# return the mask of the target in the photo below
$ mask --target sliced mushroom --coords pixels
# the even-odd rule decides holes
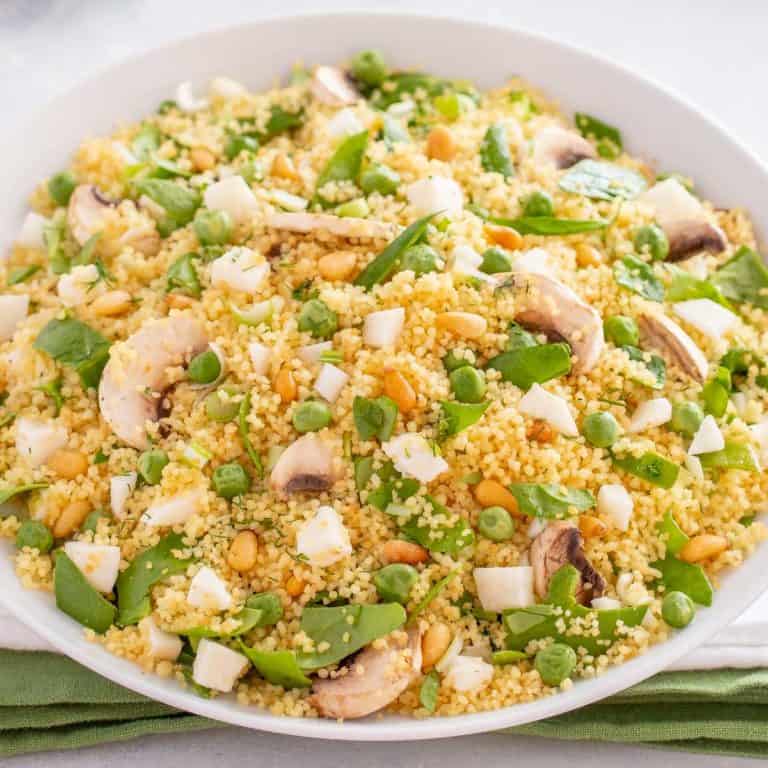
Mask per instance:
[[[69,199],[67,218],[69,229],[75,239],[80,245],[84,245],[88,239],[104,228],[106,215],[114,206],[113,202],[102,196],[95,185],[78,185]]]
[[[553,165],[558,169],[566,169],[584,159],[596,157],[596,150],[591,143],[576,132],[555,126],[551,126],[539,131],[534,140],[533,162],[538,165]]]
[[[206,348],[208,343],[203,327],[199,321],[182,314],[148,323],[125,341],[112,347],[109,360],[103,372],[99,388],[99,404],[102,416],[119,438],[134,448],[145,449],[149,444],[145,429],[146,421],[155,421],[159,418],[162,399],[159,395],[174,383],[170,370],[183,364]]]
[[[396,227],[390,224],[374,220],[350,217],[341,217],[328,214],[318,214],[299,212],[282,212],[270,214],[267,219],[267,226],[276,229],[304,233],[320,230],[325,230],[336,236],[348,238],[360,238],[389,239],[396,231]]]
[[[514,273],[496,290],[513,288],[516,296],[515,320],[527,327],[568,342],[576,359],[574,373],[586,373],[596,365],[604,346],[602,323],[599,313],[586,303],[569,287],[545,275],[534,273]]]
[[[708,362],[703,352],[683,329],[676,323],[661,313],[644,313],[637,318],[643,344],[649,348],[657,350],[668,363],[675,364],[688,375],[700,382],[704,381],[708,372]]]
[[[578,528],[569,521],[555,521],[549,523],[545,529],[535,538],[530,547],[530,559],[534,575],[534,590],[541,599],[546,597],[550,580],[553,574],[566,564],[571,564],[579,571],[581,576],[575,597],[579,603],[587,605],[593,599],[601,596],[605,588],[605,582],[601,575],[593,568],[583,551],[583,542]]]
[[[315,681],[310,702],[324,717],[350,719],[363,717],[379,710],[391,703],[407,688],[419,673],[421,666],[421,640],[419,631],[413,627],[405,633],[401,630],[392,633],[387,639],[387,647],[377,648],[371,643],[346,667],[347,673],[334,679],[321,679]]]
[[[328,445],[315,435],[310,433],[303,436],[290,445],[280,456],[271,473],[270,482],[273,489],[283,495],[299,492],[319,492],[329,489],[334,481],[333,457]]]
[[[339,107],[354,104],[360,99],[360,95],[343,71],[338,68],[331,66],[321,65],[314,70],[311,85],[311,93],[317,100],[326,105]]]
[[[722,252],[726,248],[727,242],[725,235],[721,229],[705,219],[691,219],[667,223],[663,228],[669,242],[669,253],[667,257],[667,261],[680,261],[702,251],[706,251],[715,254]]]

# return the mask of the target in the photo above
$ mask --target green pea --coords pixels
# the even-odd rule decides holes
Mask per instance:
[[[233,222],[230,214],[223,210],[198,210],[193,221],[193,226],[198,239],[202,245],[223,245],[229,243],[233,229]]]
[[[450,351],[441,359],[446,370],[450,373],[464,366],[469,366],[473,364],[467,357],[458,355],[455,351]]]
[[[167,455],[163,450],[157,449],[150,449],[142,453],[139,457],[137,465],[137,471],[146,484],[151,485],[156,485],[161,482],[162,472],[165,466],[169,463],[169,459]]]
[[[367,196],[376,192],[382,195],[391,195],[396,191],[400,183],[400,177],[397,172],[385,165],[381,164],[372,164],[362,174],[360,178],[360,187]]]
[[[16,545],[19,550],[25,547],[36,549],[43,554],[48,553],[51,549],[53,545],[53,537],[51,532],[42,522],[35,520],[25,520],[21,525],[17,533],[16,540]]]
[[[292,421],[294,428],[301,433],[313,432],[324,428],[332,421],[332,414],[328,405],[320,401],[308,400],[298,405],[293,412]]]
[[[652,260],[663,260],[668,256],[670,247],[668,239],[663,230],[658,225],[652,224],[640,227],[635,234],[634,241],[634,246],[637,251],[641,253],[647,253],[651,256]]]
[[[604,325],[604,332],[607,340],[618,346],[636,346],[639,342],[639,329],[637,323],[633,318],[622,315],[614,315],[605,320]]]
[[[426,244],[416,244],[406,249],[402,257],[400,268],[402,271],[409,270],[413,271],[417,277],[424,274],[437,271],[439,258],[437,252],[430,246]]]
[[[241,399],[237,397],[239,391],[232,387],[223,387],[218,390],[209,394],[205,400],[206,415],[210,420],[222,423],[232,421],[238,414]]]
[[[614,416],[607,412],[595,412],[585,417],[583,424],[583,434],[587,441],[594,446],[601,448],[609,448],[617,439],[619,430],[617,422]]]
[[[452,391],[459,402],[468,403],[478,403],[482,401],[486,391],[486,387],[484,375],[481,371],[469,365],[465,365],[458,368],[449,374],[449,379]]]
[[[190,380],[195,383],[200,384],[209,384],[217,380],[221,374],[221,363],[218,357],[214,351],[209,349],[204,352],[197,355],[190,361],[187,372]]]
[[[689,401],[684,401],[673,404],[670,426],[673,431],[680,433],[689,437],[693,436],[699,428],[705,416],[703,409],[697,403]]]
[[[695,614],[695,607],[690,597],[685,593],[678,591],[673,591],[666,594],[662,602],[661,614],[664,621],[671,627],[680,629],[686,627],[692,620]]]
[[[89,531],[95,533],[97,530],[99,520],[107,518],[110,516],[101,507],[92,511],[87,515],[80,528],[81,531],[85,532]]]
[[[298,330],[308,332],[315,338],[327,338],[331,336],[336,332],[338,325],[338,321],[337,314],[320,299],[311,299],[304,304],[299,315],[298,322]]]
[[[341,217],[362,218],[366,217],[370,213],[370,209],[365,199],[359,198],[342,204],[336,207],[335,211],[337,215]]]
[[[48,183],[48,191],[50,196],[58,206],[67,206],[71,196],[77,186],[77,182],[73,175],[67,171],[62,171],[52,176]]]
[[[215,492],[223,498],[229,500],[237,496],[241,496],[248,492],[250,487],[251,479],[245,469],[237,462],[226,464],[218,466],[212,475],[212,486]]]
[[[510,539],[514,533],[515,527],[514,523],[508,511],[502,507],[498,506],[493,506],[481,510],[478,516],[478,529],[481,534],[492,541],[500,542]]]
[[[232,134],[228,139],[224,147],[224,154],[228,160],[232,160],[244,151],[255,152],[259,149],[259,142],[255,137],[239,134]]]
[[[482,253],[482,261],[479,270],[487,274],[492,274],[508,272],[512,270],[512,261],[508,252],[501,248],[496,246],[492,246]]]
[[[562,643],[555,643],[540,650],[535,656],[535,667],[546,685],[555,686],[560,684],[571,675],[576,665],[577,659],[575,651],[569,646]]]
[[[374,87],[379,85],[387,78],[388,70],[382,55],[378,50],[367,50],[361,52],[354,57],[350,64],[350,72],[355,79],[368,86]]]
[[[523,217],[550,217],[554,215],[554,205],[551,197],[547,192],[540,190],[536,190],[528,195],[521,201],[523,205]]]
[[[384,567],[375,573],[373,578],[374,584],[381,599],[386,602],[397,602],[403,604],[407,602],[411,590],[418,578],[418,572],[413,566],[400,563],[394,563]]]

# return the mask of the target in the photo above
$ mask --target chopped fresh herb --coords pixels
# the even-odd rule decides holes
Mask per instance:
[[[664,300],[665,293],[663,284],[655,275],[651,266],[630,253],[614,263],[614,278],[619,285],[650,300],[660,302]]]
[[[45,393],[53,399],[54,410],[54,414],[57,418],[65,401],[65,399],[62,394],[62,379],[60,376],[43,385],[36,387],[36,389]]]
[[[651,385],[651,389],[662,389],[666,380],[666,364],[663,358],[658,355],[646,352],[632,345],[625,345],[621,347],[632,361],[638,362],[643,364],[653,377],[653,381]],[[646,380],[635,380],[637,383],[646,384]]]
[[[135,186],[139,194],[144,194],[165,210],[166,218],[160,223],[159,228],[161,235],[166,236],[171,232],[191,222],[202,201],[200,193],[171,180],[148,178],[137,182]]]
[[[413,516],[401,523],[400,531],[414,541],[432,552],[445,553],[453,557],[457,557],[461,550],[474,543],[475,538],[473,530],[465,520],[460,517],[457,522],[451,525],[445,524],[435,525],[434,518],[431,524],[423,526],[419,524],[417,516]],[[432,509],[432,517],[445,516],[446,518],[451,514],[449,510],[428,496]]]
[[[594,507],[596,502],[592,493],[587,490],[568,488],[564,486],[553,484],[523,483],[516,483],[509,486],[509,489],[517,501],[520,512],[533,517],[548,519],[560,518],[566,516],[572,508],[581,511]]]
[[[565,191],[585,196],[593,199],[612,200],[617,198],[632,199],[645,190],[647,186],[646,182],[642,175],[630,169],[609,162],[584,159],[572,166],[561,178],[558,186]]]

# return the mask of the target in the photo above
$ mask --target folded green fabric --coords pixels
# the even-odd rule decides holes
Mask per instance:
[[[564,739],[640,743],[652,746],[727,755],[766,757],[768,750],[768,669],[663,673],[610,699],[558,717],[506,730],[511,733]],[[0,757],[38,751],[75,748],[155,734],[179,733],[226,726],[149,700],[100,677],[67,658],[51,653],[0,651]]]

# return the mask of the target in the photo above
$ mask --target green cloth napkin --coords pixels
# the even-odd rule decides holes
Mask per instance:
[[[507,730],[511,734],[532,735],[563,739],[621,742],[717,754],[762,757],[768,756],[768,669],[664,673],[607,700],[558,717]],[[226,726],[146,699],[103,678],[63,656],[50,653],[0,650],[0,757],[47,750],[76,748],[156,734],[179,733]]]

